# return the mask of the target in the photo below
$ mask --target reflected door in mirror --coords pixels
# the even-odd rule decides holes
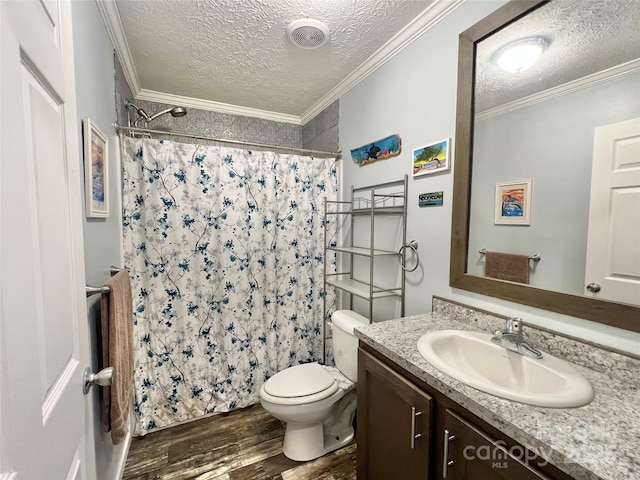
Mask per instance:
[[[598,298],[633,304],[640,304],[640,117],[596,128],[594,144],[591,191],[591,199],[585,285],[597,284],[599,289],[593,287],[585,293]]]

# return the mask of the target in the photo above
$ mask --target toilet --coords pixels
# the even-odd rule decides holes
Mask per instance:
[[[358,341],[354,334],[354,327],[369,324],[368,319],[350,310],[337,310],[332,315],[332,343],[336,367],[324,366],[315,362],[290,367],[277,373],[264,383],[260,390],[260,400],[264,409],[278,419],[286,423],[283,450],[284,455],[293,460],[300,461],[312,460],[346,445],[353,439],[354,433],[352,424],[356,409],[356,398],[355,383],[357,379],[357,357]]]

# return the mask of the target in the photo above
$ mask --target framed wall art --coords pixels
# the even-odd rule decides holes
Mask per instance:
[[[414,177],[446,171],[450,169],[450,139],[446,139],[441,141],[424,146],[413,150],[412,155],[412,171]]]
[[[531,180],[520,180],[522,181],[505,182],[497,183],[495,193],[495,224],[520,225],[530,225],[531,191]]]
[[[109,217],[108,186],[108,141],[104,134],[94,125],[93,125],[88,117],[83,117],[83,140],[85,179],[86,217],[91,218],[104,218]]]

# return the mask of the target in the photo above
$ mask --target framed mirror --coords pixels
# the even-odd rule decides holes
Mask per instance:
[[[461,34],[459,41],[457,122],[456,128],[450,285],[461,289],[634,331],[640,332],[640,37],[640,2],[586,0],[582,2],[519,0],[511,1]],[[499,57],[510,45],[521,45],[542,52],[537,62],[531,66],[503,65]],[[486,269],[489,255],[493,266],[496,258],[514,256],[527,271],[523,278],[497,275]],[[624,185],[602,186],[610,165],[626,175]]]

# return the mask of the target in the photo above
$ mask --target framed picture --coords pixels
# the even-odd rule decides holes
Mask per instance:
[[[109,184],[108,179],[108,143],[104,134],[96,127],[91,123],[89,117],[83,118],[83,140],[85,179],[86,217],[91,218],[105,218],[109,216],[108,188]]]
[[[441,141],[422,147],[413,150],[412,155],[412,171],[414,177],[418,176],[431,174],[446,171],[450,169],[450,139],[446,139]]]
[[[503,182],[496,184],[495,199],[495,224],[526,225],[530,225],[531,189],[531,180],[521,180],[523,181]]]

